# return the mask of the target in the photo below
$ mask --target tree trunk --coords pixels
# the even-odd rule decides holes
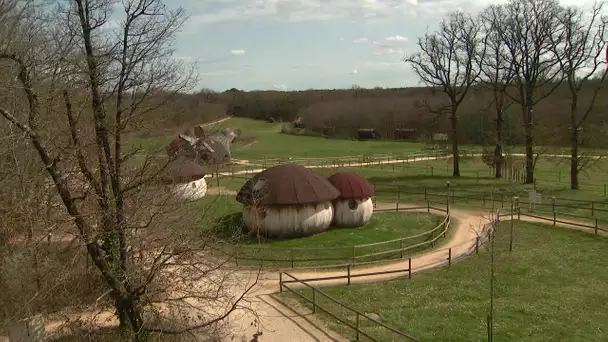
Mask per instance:
[[[116,315],[118,316],[120,324],[120,328],[126,333],[134,336],[136,341],[141,341],[145,340],[145,332],[143,328],[143,318],[142,311],[137,299],[127,294],[123,295],[114,292]]]
[[[526,153],[526,174],[525,183],[530,184],[534,183],[534,163],[533,142],[534,144],[533,135],[532,108],[531,107],[525,105],[524,112],[525,139]]]
[[[578,128],[573,126],[571,137],[572,141],[571,142],[571,163],[570,167],[571,189],[579,189],[578,174],[579,163],[578,152]]]
[[[577,99],[578,98],[574,97],[571,106],[571,154],[570,175],[571,189],[578,189],[579,187],[578,177],[579,167],[579,158],[578,154],[579,142],[579,134],[577,120]]]
[[[495,162],[495,178],[502,178],[503,157],[502,154],[502,126],[503,122],[502,113],[502,108],[497,108],[496,116],[497,114],[496,123],[496,144],[494,152]]]
[[[453,105],[451,116],[450,115],[452,134],[451,133],[452,146],[453,168],[453,177],[460,177],[459,160],[458,137],[458,131],[457,129],[458,119],[456,115],[456,109]]]

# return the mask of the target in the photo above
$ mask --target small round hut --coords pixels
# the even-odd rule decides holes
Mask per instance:
[[[207,185],[204,178],[205,174],[205,169],[198,164],[184,157],[180,157],[168,164],[163,180],[170,188],[173,195],[180,200],[189,201],[200,199],[205,196],[207,189]]]
[[[371,184],[364,178],[357,174],[348,172],[340,172],[333,175],[328,178],[329,182],[340,192],[340,197],[333,201],[334,209],[334,219],[333,224],[337,227],[360,227],[366,225],[369,221],[373,213],[373,204],[371,198],[375,192]]]
[[[333,209],[331,201],[339,197],[339,192],[321,175],[300,165],[292,164],[284,164],[269,168],[258,174],[248,181],[237,194],[237,201],[244,204],[243,213],[244,221],[251,234],[269,237],[292,237],[313,235],[327,230],[331,224],[333,217]]]

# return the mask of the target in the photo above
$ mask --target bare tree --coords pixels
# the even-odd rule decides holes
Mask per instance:
[[[482,41],[480,28],[469,15],[458,12],[450,13],[448,18],[443,20],[438,31],[433,33],[428,33],[423,37],[418,39],[419,52],[405,58],[405,62],[410,63],[413,69],[425,84],[431,87],[440,89],[447,97],[449,101],[448,105],[433,108],[425,102],[427,109],[433,113],[440,115],[448,114],[451,122],[451,132],[450,137],[452,145],[453,167],[453,176],[460,176],[458,138],[458,108],[467,95],[470,89],[477,80],[481,72],[479,66],[485,54],[484,45]]]
[[[495,129],[494,142],[495,142],[493,167],[495,167],[495,178],[502,178],[503,154],[503,131],[504,115],[505,111],[512,103],[511,99],[507,97],[506,90],[513,78],[513,71],[512,62],[506,50],[499,33],[499,28],[504,27],[506,19],[506,14],[504,7],[496,6],[490,6],[483,11],[480,15],[480,20],[484,28],[484,43],[486,47],[486,55],[481,64],[482,77],[481,84],[490,89],[492,93],[492,100],[491,104],[494,108],[495,114]]]
[[[530,184],[534,182],[534,170],[536,159],[534,155],[534,122],[533,118],[534,106],[552,93],[559,85],[561,81],[561,73],[557,67],[558,62],[552,53],[553,40],[551,36],[558,26],[557,16],[560,10],[559,3],[555,0],[512,0],[502,8],[506,13],[506,20],[503,25],[494,27],[498,32],[505,46],[512,64],[514,75],[514,87],[507,87],[507,95],[520,105],[525,132],[526,160],[526,183]]]
[[[159,161],[152,153],[145,154],[138,148],[128,148],[123,140],[126,129],[138,129],[148,113],[159,108],[176,94],[189,88],[195,80],[192,69],[173,57],[172,40],[186,18],[183,9],[170,10],[159,0],[124,0],[119,14],[113,1],[79,0],[65,2],[0,0],[1,31],[0,42],[0,61],[14,80],[9,89],[19,89],[26,105],[12,109],[0,103],[0,114],[31,144],[80,240],[108,287],[121,328],[142,340],[147,331],[181,332],[211,326],[232,312],[251,286],[236,294],[232,293],[221,270],[225,262],[202,252],[212,241],[189,240],[178,230],[168,229],[176,224],[170,212],[181,206],[172,204],[170,196],[159,191],[158,179],[164,174],[167,161]],[[188,316],[197,320],[192,324],[185,324],[178,329],[155,328],[144,324],[144,310],[164,296],[170,298],[165,304],[178,303],[189,308]],[[203,306],[211,301],[222,301],[223,309],[206,310]],[[121,22],[110,22],[117,14],[121,16]]]
[[[594,4],[589,17],[581,7],[568,7],[558,16],[559,29],[553,37],[552,48],[568,87],[571,96],[570,109],[570,130],[571,142],[570,183],[571,189],[579,189],[578,174],[592,159],[589,154],[580,155],[579,148],[580,140],[579,136],[585,122],[592,112],[597,97],[601,89],[603,89],[607,73],[606,69],[601,67],[605,65],[603,55],[606,47],[605,38],[606,19],[600,15],[603,7],[603,1]],[[591,87],[591,97],[585,101],[581,97],[581,91]],[[598,71],[602,72],[599,80],[592,78]]]

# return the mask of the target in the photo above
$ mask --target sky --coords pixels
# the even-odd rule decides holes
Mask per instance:
[[[243,90],[290,90],[350,88],[354,85],[367,88],[378,87],[404,87],[420,85],[419,79],[403,61],[405,55],[416,52],[416,40],[428,30],[435,30],[445,14],[451,11],[476,12],[489,4],[504,3],[504,0],[171,0],[170,5],[183,7],[190,17],[178,35],[175,56],[196,64],[200,79],[197,89],[206,88],[219,91],[235,88]],[[590,1],[584,0],[563,0],[562,4],[577,4]]]

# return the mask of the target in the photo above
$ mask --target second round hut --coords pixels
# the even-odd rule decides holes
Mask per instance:
[[[237,195],[237,201],[243,203],[243,214],[244,222],[251,234],[268,237],[292,237],[313,235],[327,230],[332,222],[333,216],[332,200],[338,198],[339,192],[330,182],[321,175],[311,170],[296,164],[284,164],[269,168],[256,175],[245,184]]]
[[[329,182],[340,192],[340,197],[333,201],[334,209],[334,226],[339,227],[360,227],[366,225],[371,219],[373,212],[373,205],[372,198],[375,194],[375,190],[367,180],[358,174],[347,172],[340,172],[333,175],[328,178]]]

